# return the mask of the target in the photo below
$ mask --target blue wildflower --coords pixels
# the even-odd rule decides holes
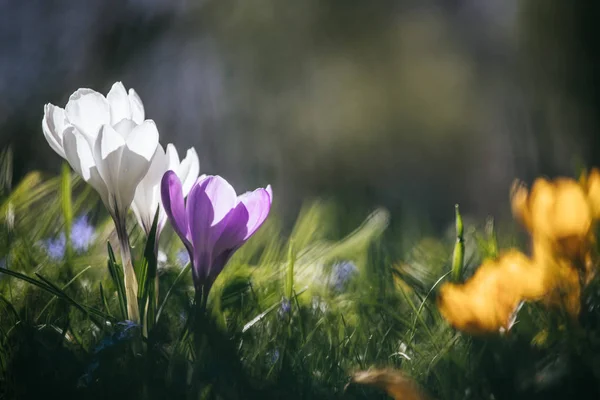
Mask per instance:
[[[185,267],[190,261],[189,254],[187,250],[185,249],[181,249],[183,250],[178,251],[176,256],[177,262],[178,262],[180,266]]]
[[[343,291],[350,280],[358,271],[358,269],[355,264],[349,261],[343,261],[333,265],[332,270],[331,280],[331,284],[332,288],[336,291]]]
[[[44,247],[49,257],[54,260],[58,260],[63,259],[66,251],[66,238],[63,232],[59,237],[45,240],[42,246]]]
[[[279,318],[283,318],[289,314],[291,310],[291,303],[289,299],[285,298],[283,298],[280,304],[279,311],[278,309],[278,314]]]
[[[84,215],[77,218],[72,225],[71,238],[73,249],[79,252],[87,251],[94,238],[94,227],[88,222],[88,218]],[[41,247],[44,248],[50,258],[54,260],[60,260],[64,258],[66,251],[66,238],[64,232],[56,238],[48,239],[42,242]]]
[[[104,337],[96,347],[93,353],[98,353],[111,347],[117,345],[121,342],[127,340],[131,338],[135,335],[135,328],[138,328],[140,325],[128,320],[122,321],[116,324],[117,331],[111,335]]]
[[[71,237],[73,248],[74,250],[83,252],[87,251],[90,245],[93,241],[95,232],[94,228],[89,222],[87,216],[83,215],[75,220],[72,225],[71,232]]]
[[[134,321],[127,320],[125,321],[119,322],[116,324],[123,328],[122,329],[117,335],[117,340],[122,340],[130,338],[134,336],[135,328],[138,328],[140,325],[133,322]]]

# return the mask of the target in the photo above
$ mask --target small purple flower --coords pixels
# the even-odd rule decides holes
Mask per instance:
[[[91,243],[93,242],[95,233],[94,227],[89,223],[87,216],[84,215],[79,217],[73,222],[71,230],[71,239],[74,250],[83,252],[87,251]]]
[[[187,205],[184,200],[181,182],[174,171],[167,171],[163,177],[161,184],[162,201],[169,220],[188,251],[192,264],[192,272],[196,291],[203,289],[203,295],[207,296],[213,283],[235,251],[241,247],[260,227],[268,216],[272,201],[272,192],[270,186],[237,196],[235,190],[226,180],[219,176],[201,176],[194,184],[187,198]]]
[[[348,261],[345,261],[334,264],[332,268],[331,283],[332,289],[339,292],[344,290],[346,286],[350,280],[358,271],[357,267],[352,262]]]
[[[190,258],[188,253],[186,249],[182,249],[177,252],[176,257],[177,261],[180,266],[185,267],[190,262]]]
[[[133,321],[129,320],[125,320],[125,321],[118,322],[117,325],[119,326],[120,330],[116,336],[117,340],[122,340],[130,338],[134,336],[135,332],[136,329],[140,327],[140,325],[133,322]]]
[[[73,222],[71,230],[71,242],[74,250],[80,252],[84,252],[88,250],[89,246],[94,240],[94,228],[88,221],[87,216],[80,216]],[[48,239],[42,242],[41,246],[52,260],[60,260],[64,258],[66,251],[66,238],[64,232],[61,232],[59,236],[55,238]]]
[[[278,312],[278,316],[282,319],[290,313],[291,309],[291,303],[289,299],[285,298],[283,298],[280,305]]]
[[[66,239],[64,233],[62,233],[56,238],[51,239],[47,239],[42,245],[45,249],[49,257],[54,260],[59,260],[63,259],[66,251]]]

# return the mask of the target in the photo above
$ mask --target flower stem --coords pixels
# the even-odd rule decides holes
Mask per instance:
[[[154,283],[155,287],[155,291],[154,295],[155,299],[155,305],[156,309],[158,309],[159,303],[158,304],[159,294],[159,282],[158,271],[155,276],[155,281]],[[160,231],[157,230],[157,231],[154,244],[154,248],[155,260],[158,260],[159,242],[159,235]]]
[[[138,285],[131,258],[128,236],[126,228],[125,219],[118,216],[115,219],[115,224],[119,241],[124,275],[124,280],[125,292],[127,303],[127,312],[129,320],[137,324],[140,324],[140,316],[138,304]]]
[[[74,275],[72,261],[73,251],[71,234],[73,219],[72,192],[71,171],[68,163],[64,162],[62,166],[61,177],[61,203],[64,222],[65,248],[65,274],[68,280]]]

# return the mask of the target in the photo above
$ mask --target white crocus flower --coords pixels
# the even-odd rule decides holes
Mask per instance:
[[[128,308],[128,318],[139,323],[139,311],[137,305],[137,282],[131,261],[131,257],[125,222],[125,217],[134,197],[137,186],[148,172],[159,144],[159,135],[153,120],[144,120],[144,107],[139,97],[132,88],[127,92],[121,82],[117,82],[112,87],[106,97],[92,89],[80,89],[71,95],[65,109],[49,104],[45,105],[42,126],[45,137],[53,150],[67,161],[76,172],[97,191],[112,217],[119,237]]]
[[[165,152],[161,146],[157,147],[155,155],[149,170],[136,189],[135,195],[132,206],[132,209],[140,226],[145,232],[147,236],[150,232],[156,211],[159,210],[156,239],[157,243],[161,231],[165,224],[167,217],[162,205],[160,188],[161,180],[166,171],[173,170],[182,181],[184,198],[188,194],[192,186],[198,177],[199,171],[199,160],[196,152],[194,148],[188,149],[186,156],[181,162],[176,149],[173,144],[168,144]]]
[[[158,132],[152,120],[144,120],[144,110],[142,102],[134,90],[130,89],[128,94],[120,81],[113,85],[106,98],[101,94],[90,89],[80,89],[71,95],[65,109],[50,104],[46,104],[42,125],[45,137],[52,148],[71,165],[74,170],[98,192],[113,218],[123,219],[133,200],[136,187],[148,171],[153,157],[158,146]]]

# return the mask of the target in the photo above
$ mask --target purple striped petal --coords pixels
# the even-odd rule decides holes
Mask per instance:
[[[189,250],[192,247],[189,239],[189,228],[183,195],[181,182],[174,171],[168,170],[163,176],[161,183],[161,194],[163,206],[170,222],[174,230]]]

